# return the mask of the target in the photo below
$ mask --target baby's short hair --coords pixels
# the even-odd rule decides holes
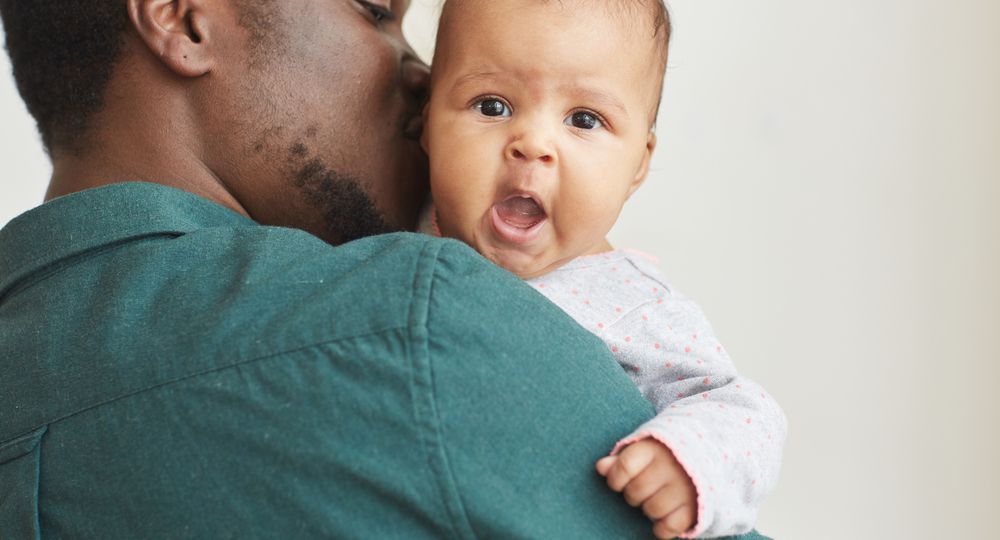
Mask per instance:
[[[653,72],[657,78],[658,89],[657,93],[656,108],[653,112],[652,118],[654,125],[658,115],[669,50],[669,44],[672,34],[672,23],[669,10],[664,0],[575,0],[603,4],[614,15],[624,16],[633,19],[637,17],[649,16],[652,20],[652,37],[655,43],[656,51],[656,71]],[[565,0],[539,0],[544,2],[553,1],[561,2]]]
[[[647,16],[651,19],[652,36],[655,41],[658,54],[665,68],[670,39],[672,34],[672,27],[670,14],[664,0],[575,0],[603,4],[612,15],[624,16],[630,19]],[[539,0],[545,2],[555,1],[561,3],[565,0]]]
[[[606,8],[609,14],[621,16],[631,19],[642,15],[644,10],[651,20],[652,37],[655,39],[659,55],[662,59],[665,67],[672,30],[672,25],[669,10],[664,0],[536,0],[542,3],[550,3],[555,2],[565,6],[567,1],[585,2],[591,4],[598,4]],[[449,13],[448,6],[468,0],[447,0],[442,2],[442,11],[439,26],[445,26]]]

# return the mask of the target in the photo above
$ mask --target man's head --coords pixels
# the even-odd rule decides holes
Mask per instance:
[[[504,0],[450,0],[445,6],[435,56],[431,95],[423,143],[430,157],[431,181],[441,233],[463,240],[491,260],[527,279],[544,274],[579,256],[607,249],[606,235],[618,217],[624,203],[645,178],[655,144],[654,125],[660,97],[670,28],[662,0]]]
[[[0,0],[0,8],[17,84],[53,158],[57,176],[67,171],[101,171],[101,182],[141,180],[170,184],[221,200],[263,223],[302,228],[335,243],[379,232],[413,227],[426,187],[426,165],[417,141],[428,73],[401,36],[401,19],[408,6],[407,0],[50,0],[29,2]]]
[[[11,58],[17,85],[29,111],[35,118],[45,146],[72,147],[79,138],[89,117],[101,107],[103,92],[121,52],[128,15],[122,2],[100,1],[60,2],[26,2],[15,0],[0,0],[0,12],[5,30],[7,50]]]

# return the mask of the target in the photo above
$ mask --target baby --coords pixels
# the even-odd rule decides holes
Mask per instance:
[[[435,227],[441,235],[462,240],[499,265],[522,277],[605,342],[659,414],[627,437],[595,465],[611,489],[622,493],[629,504],[642,507],[658,538],[730,535],[747,532],[754,526],[759,505],[776,483],[786,426],[782,410],[759,386],[739,376],[699,308],[672,288],[645,256],[612,247],[605,238],[626,201],[645,180],[656,141],[653,129],[659,104],[671,25],[662,0],[451,0],[444,5],[433,65],[432,90],[422,142],[430,158]]]

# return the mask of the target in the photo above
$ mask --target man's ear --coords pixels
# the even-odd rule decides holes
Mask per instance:
[[[649,131],[642,161],[630,187],[628,193],[629,197],[640,187],[648,175],[651,159],[657,143],[655,132],[651,130]]]
[[[140,38],[151,52],[170,70],[181,77],[198,77],[212,71],[215,59],[211,52],[210,19],[206,4],[209,0],[127,0],[129,17]]]

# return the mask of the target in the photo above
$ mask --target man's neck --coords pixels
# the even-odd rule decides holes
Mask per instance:
[[[165,134],[162,125],[152,121],[146,126],[130,126],[120,129],[112,123],[101,133],[92,134],[91,141],[101,141],[87,145],[86,150],[78,153],[52,151],[53,172],[46,195],[46,200],[105,185],[134,181],[157,183],[186,191],[213,201],[243,215],[249,215],[244,206],[227,188],[222,180],[200,156],[191,141],[196,139],[196,135]]]
[[[123,56],[105,91],[114,100],[107,100],[104,108],[90,117],[81,150],[74,152],[54,147],[51,152],[53,172],[45,200],[109,184],[137,181],[161,184],[183,190],[208,199],[241,214],[249,216],[246,208],[225,182],[226,175],[218,173],[211,159],[213,144],[204,129],[205,120],[201,112],[193,108],[188,86],[177,84],[176,78],[163,70],[159,61],[143,54]],[[130,48],[142,49],[142,45],[133,44]]]

